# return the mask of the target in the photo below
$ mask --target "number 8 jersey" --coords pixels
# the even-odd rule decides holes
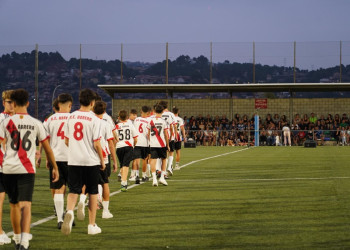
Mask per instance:
[[[0,139],[7,139],[6,144],[6,148],[3,165],[3,174],[34,174],[36,171],[35,164],[36,142],[36,137],[41,142],[47,139],[48,136],[41,122],[27,114],[17,114],[5,119],[0,126]]]
[[[100,125],[100,119],[92,112],[87,112],[78,110],[70,114],[70,115],[64,127],[64,135],[69,139],[68,154],[68,165],[81,166],[95,166],[101,164],[100,159],[94,147],[94,141],[99,141],[101,136]]]
[[[139,137],[138,136],[138,135],[135,129],[135,128],[130,120],[126,120],[128,121],[119,122],[116,126],[116,128],[118,132],[118,136],[119,140],[117,143],[117,148],[127,147],[127,146],[131,147],[135,146],[133,145],[134,141],[133,138]]]

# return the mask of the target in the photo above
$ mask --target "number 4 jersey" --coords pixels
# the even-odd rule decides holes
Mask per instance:
[[[100,159],[94,147],[94,141],[100,140],[101,135],[100,126],[100,119],[92,112],[86,112],[78,110],[70,114],[70,115],[65,125],[64,130],[65,137],[69,138],[68,157],[68,165],[81,166],[93,166],[100,165],[101,163]]]
[[[34,174],[36,171],[35,164],[36,142],[36,137],[41,142],[47,139],[48,135],[41,122],[27,114],[17,114],[5,119],[0,126],[0,139],[7,139],[6,144],[6,148],[3,165],[3,173],[8,174]]]
[[[50,138],[50,145],[53,151],[55,158],[56,161],[65,162],[69,161],[68,160],[68,148],[65,142],[64,125],[70,115],[70,113],[56,113],[48,118],[44,123],[44,127],[49,134]]]

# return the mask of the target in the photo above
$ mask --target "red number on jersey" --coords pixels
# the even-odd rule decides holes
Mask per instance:
[[[83,137],[83,131],[82,133],[83,128],[83,124],[81,122],[77,122],[74,126],[74,130],[73,137],[78,141],[80,141]]]
[[[64,138],[64,131],[62,131],[63,125],[64,127],[64,122],[62,122],[57,133],[57,135],[59,138],[60,136],[63,141]]]
[[[139,127],[139,132],[142,133],[143,133],[142,122]]]

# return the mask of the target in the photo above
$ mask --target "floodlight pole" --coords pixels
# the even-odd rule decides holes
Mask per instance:
[[[168,84],[168,41],[166,44],[166,84]]]
[[[82,46],[80,43],[80,91],[82,88]]]
[[[38,44],[36,44],[35,49],[35,116],[38,120]]]
[[[293,79],[294,83],[296,83],[296,41],[294,41],[294,64]]]
[[[120,80],[120,84],[122,84],[123,80],[123,43],[121,43],[121,61],[120,59],[121,63],[121,71]]]
[[[340,77],[339,81],[341,84],[342,80],[342,41],[340,41]]]
[[[212,42],[210,42],[210,84],[212,84]]]
[[[54,90],[53,92],[52,99],[52,103],[53,105],[54,99],[55,93],[57,88],[63,85],[57,85]]]

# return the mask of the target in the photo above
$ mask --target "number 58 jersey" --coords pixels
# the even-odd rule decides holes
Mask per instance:
[[[92,112],[86,112],[78,110],[70,114],[69,118],[65,124],[64,131],[65,137],[69,138],[68,155],[68,165],[81,166],[95,166],[101,164],[100,159],[94,147],[94,141],[99,141],[101,136],[100,125],[100,119]]]
[[[48,136],[41,122],[27,114],[17,114],[5,119],[0,126],[0,139],[6,139],[6,148],[3,165],[3,173],[8,174],[34,174],[36,171],[35,164],[36,142],[36,137],[41,142],[47,139]]]
[[[135,128],[130,120],[126,120],[128,121],[119,122],[116,126],[116,128],[118,132],[118,137],[119,141],[117,143],[117,148],[128,147],[133,147],[134,140],[132,139],[138,137],[138,135]]]

